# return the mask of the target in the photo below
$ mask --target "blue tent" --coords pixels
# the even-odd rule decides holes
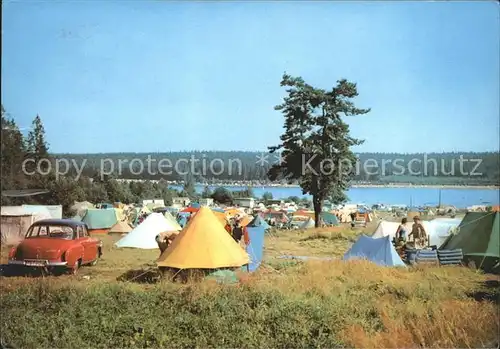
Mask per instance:
[[[224,213],[225,211],[223,209],[215,207],[213,207],[212,210],[216,212],[220,212]]]
[[[265,228],[261,226],[259,227],[251,227],[247,226],[247,229],[250,242],[246,249],[246,251],[250,257],[250,262],[248,265],[248,271],[253,272],[258,269],[262,261],[263,256],[264,238]]]
[[[114,208],[113,204],[109,203],[99,203],[95,206],[101,209],[109,209]]]
[[[344,260],[359,259],[366,259],[382,266],[405,266],[404,262],[403,262],[392,244],[389,235],[381,238],[372,238],[362,234],[356,243],[354,243],[350,250],[346,252],[343,258]]]
[[[199,209],[201,206],[200,204],[195,202],[196,203],[192,203],[191,202],[190,207],[197,208]]]
[[[270,228],[269,224],[259,215],[256,215],[254,219],[246,226],[249,227],[263,227],[264,229],[265,230]]]
[[[190,214],[191,213],[183,212],[179,212],[177,217],[177,221],[182,228],[184,228],[185,227],[187,223],[187,219]]]

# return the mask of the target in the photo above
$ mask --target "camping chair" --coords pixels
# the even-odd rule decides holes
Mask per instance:
[[[451,250],[438,250],[437,252],[439,261],[441,265],[462,265],[463,255],[462,249],[455,249]]]
[[[418,264],[439,264],[439,262],[437,250],[426,250],[422,249],[417,251],[415,261]]]
[[[356,213],[355,222],[354,222],[356,226],[361,226],[366,227],[367,222],[366,215],[365,213],[358,213],[360,212]]]

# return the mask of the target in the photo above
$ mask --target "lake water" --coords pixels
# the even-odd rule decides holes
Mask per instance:
[[[439,202],[439,189],[435,188],[414,188],[410,187],[398,188],[380,188],[372,187],[370,188],[352,188],[348,190],[349,201],[355,203],[363,203],[368,205],[379,204],[379,203],[397,205],[410,205],[410,201],[414,206],[437,206]],[[441,201],[442,205],[452,205],[459,208],[465,208],[474,205],[500,205],[500,191],[497,189],[468,189],[441,189]],[[300,187],[252,187],[255,196],[260,197],[266,192],[271,192],[274,199],[284,199],[292,196],[305,197],[311,197],[302,194]],[[225,186],[226,189],[233,191],[244,190],[244,187],[230,186]],[[196,185],[196,191],[200,193],[204,190],[204,185]],[[175,189],[180,190],[180,186],[171,186]],[[218,186],[210,186],[212,190]]]

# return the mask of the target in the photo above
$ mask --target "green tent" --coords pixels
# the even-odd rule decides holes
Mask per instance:
[[[500,212],[468,212],[465,216],[458,227],[457,232],[448,238],[439,249],[443,250],[462,249],[463,254],[466,259],[474,261],[478,267],[486,269],[495,266],[500,258]]]
[[[88,209],[85,215],[82,220],[83,222],[87,224],[88,228],[92,230],[97,229],[108,229],[112,227],[117,221],[115,210],[112,208],[110,209]]]
[[[211,273],[207,276],[205,278],[210,280],[214,280],[218,283],[223,284],[234,284],[239,282],[238,278],[234,271],[229,270],[225,269],[221,269]]]
[[[321,217],[325,224],[332,225],[338,225],[339,223],[336,215],[332,213],[328,212],[321,212]]]
[[[177,221],[172,215],[169,211],[165,211],[164,215],[166,219],[170,222],[175,229],[180,231],[182,228]]]

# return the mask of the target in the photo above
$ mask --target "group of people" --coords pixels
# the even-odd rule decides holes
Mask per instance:
[[[225,227],[226,230],[238,244],[239,243],[241,242],[242,238],[246,246],[250,243],[248,232],[246,228],[242,224],[242,218],[240,215],[236,215],[233,219],[227,220]]]
[[[401,249],[405,247],[408,240],[413,236],[414,246],[417,249],[421,249],[428,246],[429,240],[427,233],[419,217],[415,216],[413,219],[414,222],[412,226],[411,232],[409,232],[407,226],[407,222],[408,222],[406,217],[402,219],[401,223],[398,227],[395,235],[394,242],[396,248]]]
[[[143,211],[142,215],[141,213],[137,220],[137,224],[140,224],[147,218],[148,214],[149,213],[144,213]]]

